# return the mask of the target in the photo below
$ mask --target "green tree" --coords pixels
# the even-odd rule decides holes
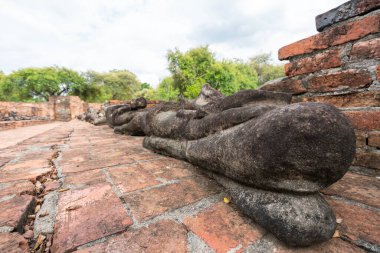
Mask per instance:
[[[87,82],[94,87],[95,86],[100,88],[102,92],[101,98],[105,100],[124,100],[132,98],[134,93],[141,88],[141,84],[138,80],[135,74],[127,70],[114,70],[104,73],[100,73],[93,71],[87,71],[86,76]]]
[[[215,60],[214,54],[209,50],[208,46],[202,46],[190,50],[185,53],[183,53],[176,49],[173,51],[169,50],[167,56],[168,64],[168,68],[171,73],[174,82],[174,86],[178,91],[180,96],[193,97],[195,92],[199,92],[201,87],[206,81],[205,79],[207,74]]]
[[[3,82],[2,89],[3,95],[7,100],[14,101],[47,101],[49,97],[54,95],[56,96],[69,94],[77,87],[84,85],[85,80],[83,78],[80,74],[72,70],[54,66],[56,67],[36,68],[26,68],[15,71],[8,75]]]
[[[240,60],[225,60],[219,61],[215,59],[215,54],[210,51],[207,45],[202,47],[195,48],[183,53],[177,49],[168,52],[168,68],[172,75],[173,83],[173,87],[178,91],[180,95],[189,98],[195,98],[199,93],[203,84],[208,83],[213,87],[219,90],[226,95],[230,95],[242,89],[253,89],[258,87],[258,77],[256,71],[247,63]]]
[[[272,62],[271,54],[269,53],[262,53],[264,54],[259,54],[250,58],[250,59],[249,63],[252,68],[252,69],[256,71],[258,75],[258,84],[259,86],[267,82],[268,81],[281,77],[285,76],[284,67],[282,64],[277,65]]]

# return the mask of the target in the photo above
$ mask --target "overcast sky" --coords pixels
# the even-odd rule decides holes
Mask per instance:
[[[54,65],[64,66],[80,71],[90,70],[105,71],[113,69],[127,69],[137,74],[140,81],[148,82],[155,86],[167,73],[166,51],[176,47],[183,51],[196,46],[208,44],[218,58],[236,58],[247,59],[258,53],[269,52],[277,59],[277,50],[285,45],[316,33],[314,17],[347,1],[345,0],[192,0],[0,0],[0,69],[7,73],[25,67],[40,67]]]

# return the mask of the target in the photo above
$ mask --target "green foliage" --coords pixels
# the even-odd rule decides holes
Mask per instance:
[[[86,77],[87,82],[90,87],[95,87],[100,90],[100,94],[97,95],[97,98],[102,101],[109,100],[124,100],[131,99],[136,91],[141,90],[142,85],[138,80],[135,74],[127,70],[114,70],[104,73],[100,73],[93,71],[89,71],[84,74]]]
[[[195,98],[199,93],[203,84],[208,83],[213,87],[219,90],[226,95],[230,95],[242,89],[253,89],[258,87],[258,77],[254,68],[252,68],[250,64],[239,60],[225,60],[219,61],[215,59],[214,53],[210,52],[208,46],[203,46],[201,47],[195,48],[183,53],[176,49],[173,51],[168,51],[167,60],[168,58],[168,68],[171,73],[174,82],[173,87],[178,90],[179,94],[187,98]]]
[[[169,50],[167,54],[168,66],[171,75],[162,79],[155,90],[149,83],[140,83],[135,74],[127,70],[114,70],[102,73],[94,71],[89,71],[82,73],[63,67],[26,68],[15,71],[8,75],[0,71],[0,100],[13,101],[46,101],[51,95],[76,95],[89,102],[103,102],[109,100],[126,100],[142,96],[147,99],[171,101],[183,98],[195,98],[199,93],[202,87],[206,82],[226,95],[230,95],[242,89],[254,89],[266,82],[273,79],[284,76],[283,66],[272,63],[270,54],[262,54],[252,57],[249,61],[235,60],[217,60],[213,52],[206,46],[200,46],[183,53],[177,49]]]
[[[249,65],[255,70],[258,75],[258,84],[259,86],[271,80],[285,76],[284,68],[283,65],[276,65],[272,64],[271,54],[265,53],[264,54],[260,54],[250,58]]]
[[[140,88],[140,90],[148,89],[152,89],[151,85],[149,83],[143,82],[145,83],[141,83]]]
[[[212,65],[215,61],[214,54],[210,52],[208,46],[204,46],[195,48],[183,53],[176,49],[173,51],[169,50],[167,55],[168,63],[168,68],[172,75],[174,83],[174,88],[178,89],[179,95],[192,98],[196,96],[202,86],[206,81],[206,77]]]
[[[47,67],[45,68],[27,68],[16,71],[5,77],[1,88],[4,98],[9,101],[47,101],[49,96],[69,95],[75,88],[84,84],[84,79],[76,72],[67,68],[53,67]]]

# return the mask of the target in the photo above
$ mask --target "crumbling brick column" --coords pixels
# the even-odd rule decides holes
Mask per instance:
[[[271,81],[262,86],[262,90],[287,92],[293,94],[293,103],[304,102],[319,102],[331,104],[339,107],[354,125],[357,138],[357,150],[353,168],[359,171],[377,175],[380,170],[380,145],[379,141],[380,131],[380,12],[380,1],[366,0],[352,0],[316,17],[316,26],[319,33],[286,46],[280,49],[278,55],[279,59],[290,61],[284,66],[287,77]]]

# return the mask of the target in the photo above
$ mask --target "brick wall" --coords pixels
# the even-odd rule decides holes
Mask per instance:
[[[50,117],[48,109],[48,104],[46,103],[33,103],[13,102],[0,102],[0,117],[7,116],[12,112],[18,113],[17,114],[17,115],[30,117]]]
[[[316,26],[319,33],[281,48],[278,54],[280,60],[288,60],[285,66],[285,70],[287,77],[268,82],[260,88],[264,90],[288,92],[293,94],[293,102],[321,102],[331,104],[339,107],[354,125],[357,137],[357,152],[353,168],[365,172],[379,174],[380,168],[380,0],[352,0],[316,17]]]

